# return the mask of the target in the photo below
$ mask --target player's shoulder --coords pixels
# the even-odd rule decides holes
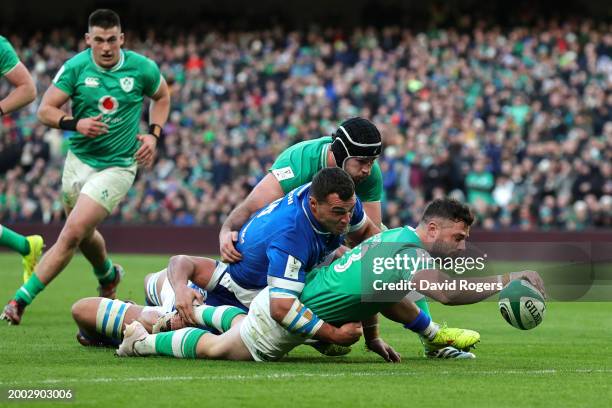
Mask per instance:
[[[86,49],[76,54],[64,62],[63,67],[67,69],[83,68],[94,64],[91,55],[90,49]]]
[[[331,143],[332,139],[328,136],[318,138],[304,141],[294,144],[285,150],[298,151],[308,149],[320,150],[324,146]]]
[[[0,47],[4,48],[8,48],[10,46],[12,49],[12,46],[9,40],[5,37],[1,35],[0,36]]]
[[[142,54],[132,50],[123,50],[125,61],[126,64],[135,65],[140,65],[144,64],[149,65],[156,65],[156,62],[150,58]]]

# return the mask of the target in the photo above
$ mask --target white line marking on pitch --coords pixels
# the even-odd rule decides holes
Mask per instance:
[[[238,374],[234,375],[188,376],[164,376],[142,377],[115,377],[48,379],[41,380],[23,381],[0,382],[1,386],[35,384],[57,384],[80,383],[101,383],[124,382],[145,382],[178,381],[231,381],[284,379],[301,377],[318,378],[351,377],[412,376],[423,375],[423,372],[355,372],[351,373],[284,373],[264,374],[242,375]],[[469,374],[484,375],[534,375],[569,374],[595,374],[599,373],[612,374],[612,369],[577,369],[569,370],[545,369],[543,370],[504,370],[470,371]],[[457,371],[449,371],[441,370],[434,373],[436,375],[455,375]]]

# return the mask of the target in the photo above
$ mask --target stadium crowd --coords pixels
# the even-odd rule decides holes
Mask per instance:
[[[384,181],[383,221],[390,227],[416,223],[427,200],[447,194],[468,201],[477,212],[479,227],[534,229],[612,227],[612,26],[584,20],[560,25],[554,22],[508,29],[477,24],[469,30],[449,29],[417,33],[396,27],[357,29],[347,33],[337,29],[314,29],[304,32],[286,32],[279,28],[249,32],[173,32],[173,36],[158,36],[152,31],[139,34],[128,32],[126,46],[157,61],[172,89],[172,111],[154,168],[141,171],[127,198],[111,216],[110,222],[188,225],[218,224],[264,175],[278,153],[295,142],[331,134],[341,120],[357,115],[371,119],[382,131],[385,150],[380,160]],[[0,119],[0,221],[58,222],[64,219],[60,201],[61,165],[69,134],[37,123],[37,102],[19,112]],[[34,78],[42,95],[63,62],[86,44],[68,30],[36,34],[26,39],[7,35]],[[7,93],[6,83],[0,83],[0,94]]]

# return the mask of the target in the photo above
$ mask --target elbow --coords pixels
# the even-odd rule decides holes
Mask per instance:
[[[47,111],[47,107],[45,105],[41,105],[38,110],[37,113],[37,117],[39,121],[45,125],[49,126],[50,125],[46,119],[47,115],[46,116]]]
[[[461,304],[459,300],[460,296],[457,291],[449,291],[447,292],[442,292],[441,295],[441,299],[437,299],[438,301],[444,305],[449,306],[453,306]]]
[[[36,99],[37,95],[37,93],[35,85],[33,83],[27,87],[26,90],[27,103],[31,103]]]
[[[278,323],[280,324],[284,319],[288,312],[288,309],[285,308],[281,305],[276,302],[271,302],[270,305],[270,314],[273,319]]]
[[[189,256],[185,255],[175,255],[170,258],[168,265],[172,268],[180,268],[189,262]]]

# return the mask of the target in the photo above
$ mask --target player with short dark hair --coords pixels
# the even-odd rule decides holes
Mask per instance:
[[[150,167],[153,162],[159,137],[168,116],[170,105],[169,91],[156,63],[142,55],[122,48],[124,39],[118,15],[113,10],[101,9],[91,13],[85,40],[89,48],[65,62],[56,75],[52,84],[43,97],[38,113],[40,121],[48,126],[72,132],[62,178],[62,200],[68,217],[58,239],[41,260],[32,276],[16,293],[14,297],[4,308],[3,318],[14,324],[19,324],[26,306],[65,268],[78,247],[90,263],[99,282],[99,296],[114,298],[123,272],[120,266],[113,264],[106,251],[105,240],[96,228],[113,210],[127,193],[134,181],[138,166]],[[143,134],[139,132],[144,97],[152,98],[149,117],[149,130]],[[70,100],[73,114],[67,114],[60,108]]]
[[[382,256],[393,260],[397,255],[420,259],[430,254],[440,256],[452,256],[465,249],[465,242],[469,234],[470,224],[441,214],[422,220],[416,229],[406,227],[385,231],[370,238],[346,253],[330,265],[314,269],[299,296],[294,298],[289,292],[286,300],[294,299],[285,316],[276,315],[272,305],[274,288],[266,288],[252,301],[247,317],[220,336],[198,328],[188,328],[150,335],[139,322],[134,322],[126,327],[124,338],[117,351],[118,356],[135,356],[158,355],[220,359],[267,361],[277,360],[310,337],[324,338],[331,332],[340,332],[345,345],[358,340],[363,329],[367,345],[388,361],[399,361],[399,355],[380,338],[376,324],[362,328],[358,322],[380,313],[411,328],[428,325],[429,335],[441,328],[433,326],[422,313],[415,318],[404,313],[410,310],[403,307],[406,290],[400,289],[389,298],[377,298],[376,288],[369,284],[376,279],[382,284],[394,284],[406,281],[418,283],[423,280],[452,282],[459,279],[436,270],[418,267],[409,261],[404,268],[392,267],[381,274],[372,274],[375,259]],[[511,274],[478,278],[463,278],[471,283],[487,283],[491,288],[480,291],[454,291],[442,288],[424,291],[427,296],[446,304],[468,304],[483,300],[496,293],[512,279],[527,279],[544,294],[543,282],[536,272],[524,271]],[[465,205],[445,199],[442,207],[459,209],[458,213],[464,213]],[[472,341],[477,341],[475,332]]]

